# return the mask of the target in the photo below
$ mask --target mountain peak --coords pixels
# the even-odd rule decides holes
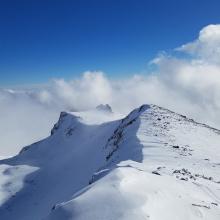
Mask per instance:
[[[162,218],[166,220],[175,219],[179,216],[178,220],[191,219],[198,219],[202,216],[204,220],[218,220],[220,215],[219,172],[220,151],[219,153],[220,131],[195,122],[191,119],[155,105],[142,105],[123,118],[116,120],[110,120],[115,114],[107,114],[109,119],[103,118],[103,123],[93,120],[94,114],[104,117],[96,111],[70,113],[62,112],[49,137],[28,147],[20,154],[15,157],[0,162],[0,188],[3,193],[0,199],[1,206],[0,215],[2,219],[35,220],[41,219],[54,220],[88,220],[92,219],[141,220],[151,218],[157,220]],[[26,207],[25,211],[21,212],[21,207]]]
[[[108,104],[103,105],[105,104],[103,104],[101,104],[96,107],[97,110],[109,113],[113,113],[112,110],[111,106]]]

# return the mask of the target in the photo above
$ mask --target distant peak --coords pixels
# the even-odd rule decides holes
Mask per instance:
[[[97,106],[96,109],[100,111],[111,113],[113,113],[111,106],[108,104],[103,105],[105,104],[103,104],[101,104]]]

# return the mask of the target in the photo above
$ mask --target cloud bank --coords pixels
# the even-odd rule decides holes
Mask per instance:
[[[220,116],[219,118],[220,107],[220,25],[210,25],[203,28],[200,32],[198,38],[191,42],[183,45],[176,49],[180,53],[185,55],[179,56],[164,53],[157,56],[150,64],[156,67],[155,71],[145,75],[134,75],[133,77],[117,80],[110,79],[102,72],[86,72],[79,78],[68,81],[61,79],[56,79],[41,87],[31,89],[9,90],[4,89],[0,90],[0,131],[1,135],[0,146],[0,155],[7,155],[16,153],[23,146],[31,143],[48,135],[52,126],[57,120],[60,110],[84,110],[93,108],[101,103],[107,103],[111,105],[114,111],[121,113],[126,114],[134,108],[144,103],[150,103],[159,105],[188,116],[200,122],[206,123],[215,127],[220,128]]]
[[[209,25],[205,27],[200,31],[198,39],[194,41],[181,46],[182,47],[177,48],[177,50],[185,52],[190,54],[197,58],[201,59],[205,62],[220,64],[220,58],[219,60],[220,52],[220,24],[216,24],[218,25]]]

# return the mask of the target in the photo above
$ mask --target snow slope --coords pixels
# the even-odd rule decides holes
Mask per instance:
[[[170,111],[153,105],[144,105],[133,111],[126,117],[121,120],[110,121],[115,116],[98,111],[78,113],[62,113],[58,122],[51,131],[51,136],[22,150],[20,154],[13,158],[0,161],[0,219],[13,220],[37,220],[41,219],[48,220],[115,220],[119,219],[134,220],[144,220],[148,219],[155,220],[195,220],[199,219],[220,220],[220,131],[199,123]]]

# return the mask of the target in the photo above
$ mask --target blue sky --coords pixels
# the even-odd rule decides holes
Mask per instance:
[[[122,77],[132,74],[142,72],[146,70],[148,61],[155,57],[158,52],[163,50],[168,51],[196,38],[200,29],[206,25],[220,23],[220,1],[211,0],[207,1],[201,0],[113,0],[0,0],[0,85],[33,84],[42,83],[51,78],[57,78],[61,77],[67,79],[73,78],[86,70],[101,70],[107,73],[108,77]]]

